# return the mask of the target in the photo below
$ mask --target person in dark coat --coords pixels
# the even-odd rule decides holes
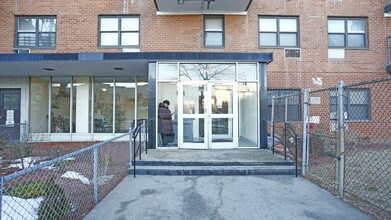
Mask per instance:
[[[171,103],[167,100],[165,100],[161,103],[159,103],[158,110],[158,132],[160,133],[162,141],[162,146],[167,146],[168,142],[167,141],[167,136],[168,134],[172,134],[173,131],[172,114],[168,107],[170,104]]]

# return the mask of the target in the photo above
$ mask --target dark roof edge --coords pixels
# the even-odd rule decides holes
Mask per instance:
[[[126,60],[136,60],[159,61],[221,61],[244,62],[254,62],[269,63],[273,61],[273,53],[236,53],[214,52],[133,52],[131,53],[68,53],[34,54],[0,54],[0,62],[13,62],[28,61],[32,62],[37,61],[103,61]]]

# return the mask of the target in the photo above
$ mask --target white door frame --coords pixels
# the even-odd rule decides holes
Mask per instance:
[[[229,81],[231,82],[220,82],[198,81],[191,81],[187,82],[178,82],[178,148],[197,149],[228,149],[237,148],[238,144],[238,101],[237,82]],[[211,109],[212,87],[215,85],[228,85],[232,86],[232,100],[230,108],[232,109],[232,114],[213,114]],[[204,110],[202,114],[184,113],[184,91],[183,86],[204,86],[204,105],[203,103]],[[196,129],[198,133],[197,125],[200,125],[194,119],[204,119],[204,137],[202,142],[202,138],[199,138],[200,142],[184,142],[184,119],[189,119],[193,119],[193,123],[190,123],[191,129]],[[228,128],[229,134],[217,135],[221,137],[227,136],[232,137],[232,142],[213,142],[212,136],[212,119],[217,119],[219,118],[228,118],[229,124]],[[199,113],[199,108],[195,110]]]

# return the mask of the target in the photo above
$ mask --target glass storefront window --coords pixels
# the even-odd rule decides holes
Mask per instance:
[[[236,68],[235,64],[180,64],[180,81],[209,80],[217,81],[228,80],[232,81],[236,80]]]
[[[239,100],[239,147],[258,147],[258,123],[253,123],[258,121],[258,110],[257,112],[258,106],[257,83],[248,83],[244,82],[238,84]]]
[[[257,64],[238,64],[238,81],[253,81],[257,80]]]
[[[113,133],[113,86],[114,84],[113,77],[94,77],[94,101],[93,105],[94,113],[94,133]]]
[[[70,93],[72,78],[70,77],[52,77],[51,90],[51,133],[69,133],[71,128],[70,121]]]
[[[158,77],[159,80],[177,80],[178,78],[178,64],[174,63],[176,64],[159,64],[159,68]]]
[[[31,77],[30,86],[30,132],[35,133],[48,133],[48,125],[49,115],[48,111],[49,99],[49,93],[50,77]]]
[[[135,113],[135,87],[136,85],[134,81],[134,77],[116,77],[116,84],[115,93],[116,91],[115,100],[115,132],[120,133],[124,133],[129,132],[129,128],[133,126]]]
[[[91,94],[91,88],[90,77],[73,77],[73,87],[72,91],[73,95],[72,94],[73,99],[72,110],[73,113],[72,118],[72,123],[73,127],[72,132],[75,133],[89,133],[90,129],[91,99],[90,100]]]

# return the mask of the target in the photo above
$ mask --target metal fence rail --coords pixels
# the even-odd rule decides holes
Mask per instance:
[[[121,181],[128,173],[131,152],[130,145],[131,132],[117,137],[91,146],[37,165],[7,176],[1,177],[0,182],[0,219],[81,219]]]

